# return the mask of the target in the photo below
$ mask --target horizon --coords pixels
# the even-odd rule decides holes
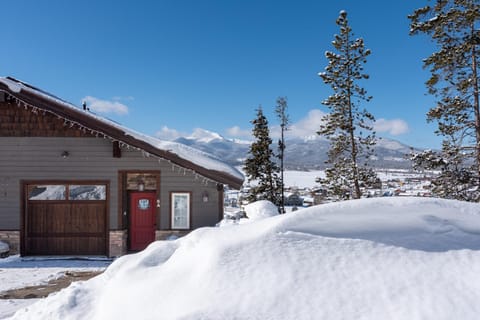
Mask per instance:
[[[327,109],[320,103],[332,93],[317,74],[328,64],[323,52],[334,50],[330,43],[339,29],[335,22],[340,10],[346,10],[355,36],[364,38],[366,47],[373,52],[364,67],[370,79],[361,83],[374,100],[360,105],[375,115],[377,136],[395,140],[412,147],[438,149],[442,140],[434,134],[436,124],[427,124],[425,114],[434,103],[433,97],[427,95],[424,83],[429,75],[422,67],[422,60],[435,51],[427,37],[410,37],[407,15],[428,3],[420,0],[390,4],[388,8],[373,2],[361,3],[351,0],[322,3],[307,1],[288,3],[246,1],[238,2],[206,1],[199,3],[195,1],[175,2],[166,1],[136,5],[124,1],[67,3],[58,0],[52,1],[48,7],[32,0],[6,4],[4,45],[9,49],[0,51],[0,74],[22,80],[80,107],[84,100],[92,111],[137,131],[166,140],[191,136],[197,128],[217,133],[227,138],[244,140],[250,136],[256,107],[262,106],[274,136],[278,123],[273,109],[278,96],[287,96],[290,121],[289,137],[314,136]]]

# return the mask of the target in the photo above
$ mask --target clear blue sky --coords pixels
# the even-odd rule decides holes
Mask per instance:
[[[105,107],[104,115],[138,131],[153,135],[164,129],[162,135],[190,134],[196,127],[214,131],[228,137],[240,136],[251,130],[250,120],[255,117],[255,109],[261,104],[272,126],[277,122],[273,110],[277,96],[288,96],[290,118],[294,128],[292,135],[315,131],[317,118],[327,109],[320,102],[332,93],[317,75],[328,64],[323,52],[332,49],[331,42],[338,31],[335,21],[340,10],[346,10],[355,35],[365,39],[366,47],[373,51],[365,67],[371,78],[363,85],[374,98],[365,107],[379,119],[379,135],[393,138],[417,147],[440,147],[440,139],[433,134],[435,124],[426,125],[425,114],[434,101],[426,93],[424,83],[429,74],[422,69],[422,60],[434,50],[428,38],[421,36],[409,37],[408,13],[427,4],[427,0],[393,1],[260,1],[196,0],[146,1],[60,1],[16,0],[2,4],[2,40],[0,46],[0,75],[17,77],[79,106],[84,99],[98,112]]]

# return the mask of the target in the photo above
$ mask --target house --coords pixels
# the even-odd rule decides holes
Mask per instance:
[[[285,198],[285,205],[290,206],[303,206],[303,198],[296,192],[294,193],[286,193]]]
[[[224,186],[239,190],[244,178],[240,172],[210,155],[181,144],[163,141],[141,134],[95,114],[84,108],[78,108],[53,95],[13,78],[0,78],[0,240],[8,242],[13,252],[19,252],[23,255],[98,255],[117,256],[130,251],[142,250],[152,241],[175,235],[183,235],[196,228],[215,225],[223,216],[223,194]]]

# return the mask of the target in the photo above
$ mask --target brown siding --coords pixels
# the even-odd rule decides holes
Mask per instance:
[[[9,137],[87,137],[92,136],[86,131],[74,128],[70,128],[70,124],[48,112],[46,113],[40,110],[35,113],[20,106],[15,103],[0,102],[0,136]]]

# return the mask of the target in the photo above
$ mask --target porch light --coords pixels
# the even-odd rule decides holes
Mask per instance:
[[[65,159],[69,157],[69,152],[68,151],[64,151],[61,153],[61,157]]]
[[[209,200],[209,195],[207,191],[205,191],[202,196],[203,203],[204,202],[208,202]]]
[[[138,191],[144,191],[145,189],[145,182],[144,184],[143,180],[139,180],[138,183],[137,188],[138,186]]]

